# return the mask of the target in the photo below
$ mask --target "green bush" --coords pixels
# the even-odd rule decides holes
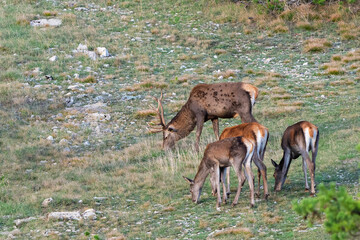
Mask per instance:
[[[324,223],[326,231],[332,234],[332,239],[342,239],[355,238],[356,236],[360,236],[360,201],[355,199],[347,193],[345,188],[341,187],[337,191],[334,182],[329,187],[322,184],[319,185],[319,192],[317,197],[313,198],[306,198],[299,202],[293,200],[293,210],[306,219],[309,219],[310,226],[313,224],[314,220],[322,218],[325,213],[325,218]]]

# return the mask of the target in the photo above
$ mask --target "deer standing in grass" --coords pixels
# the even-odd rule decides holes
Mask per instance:
[[[160,99],[156,99],[158,103],[158,111],[161,128],[159,129],[154,128],[149,131],[154,132],[163,132],[163,148],[167,150],[174,147],[175,142],[185,137],[197,126],[195,147],[197,152],[199,151],[199,145],[200,137],[203,127],[204,122],[211,120],[216,138],[217,140],[219,137],[219,118],[232,118],[238,115],[240,115],[242,122],[256,122],[256,121],[252,114],[252,107],[256,97],[257,92],[257,88],[249,84],[238,82],[233,83],[198,84],[191,90],[190,95],[186,103],[171,121],[167,125],[165,121],[163,109],[161,102],[162,98],[162,93]],[[254,95],[253,100],[250,94]]]
[[[311,181],[311,195],[315,195],[315,170],[316,166],[315,163],[318,149],[319,135],[319,131],[317,127],[309,122],[305,121],[302,121],[288,127],[283,134],[281,146],[283,150],[283,156],[279,164],[272,160],[271,161],[275,169],[274,175],[275,181],[274,191],[280,191],[286,179],[287,175],[292,159],[295,159],[302,155],[303,165],[302,164],[305,180],[305,187],[307,191],[309,188],[307,177],[307,166],[309,169]],[[310,150],[312,153],[312,159],[310,159],[309,152]]]
[[[255,143],[255,148],[254,153],[252,159],[255,164],[258,168],[258,183],[257,196],[260,196],[260,175],[263,179],[264,189],[264,196],[266,200],[269,195],[268,191],[267,178],[267,170],[266,166],[263,162],[267,143],[269,136],[269,132],[267,128],[260,124],[256,122],[251,123],[245,123],[235,126],[225,128],[220,136],[220,140],[227,138],[235,137],[240,136],[250,139]],[[227,182],[227,197],[230,193],[230,168],[227,168],[222,172],[221,179],[224,180],[226,172]],[[215,188],[216,184],[211,181],[213,195],[217,194],[216,193]],[[222,181],[224,190],[225,192],[225,181]]]
[[[250,200],[251,206],[255,206],[253,176],[251,169],[251,160],[254,153],[255,143],[250,139],[243,137],[235,137],[233,138],[228,138],[208,144],[206,148],[201,162],[194,180],[184,177],[190,184],[190,190],[192,197],[192,201],[196,203],[199,201],[201,191],[207,176],[211,173],[212,182],[216,183],[217,195],[217,199],[216,208],[219,209],[221,203],[220,186],[220,172],[222,168],[233,166],[238,178],[238,186],[236,195],[232,204],[233,206],[237,204],[241,191],[241,189],[246,179],[244,172],[242,170],[242,165],[245,165],[245,171],[247,175],[250,189]],[[226,201],[226,192],[224,192],[223,197],[224,201]]]

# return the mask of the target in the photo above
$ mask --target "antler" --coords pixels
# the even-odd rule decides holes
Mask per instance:
[[[153,98],[158,102],[158,106],[156,110],[157,111],[160,122],[158,127],[156,127],[150,124],[148,124],[148,131],[151,133],[155,133],[163,131],[163,130],[166,125],[164,118],[164,113],[163,108],[161,102],[161,101],[163,97],[162,91],[161,90],[161,95],[159,99],[155,97]]]
[[[163,127],[167,126],[166,125],[164,117],[164,113],[163,108],[161,101],[163,97],[163,94],[161,90],[161,94],[160,99],[159,99],[155,97],[153,98],[158,102],[158,106],[157,110],[159,117],[160,121],[160,125]]]

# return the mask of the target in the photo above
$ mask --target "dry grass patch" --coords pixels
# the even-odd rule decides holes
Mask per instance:
[[[280,107],[272,107],[265,109],[262,111],[262,115],[265,117],[276,117],[276,116],[285,114],[290,114],[295,112],[301,108],[300,106],[282,106]]]
[[[300,21],[296,23],[296,27],[300,29],[308,30],[309,31],[316,30],[316,27],[314,26],[315,25],[307,21]]]
[[[289,94],[275,94],[270,96],[271,100],[275,101],[278,100],[282,100],[289,99],[293,96]]]
[[[16,18],[16,24],[18,25],[25,26],[30,24],[29,16],[23,15],[19,16]]]
[[[343,75],[345,73],[345,69],[338,67],[329,67],[331,68],[327,68],[325,72],[326,75]]]
[[[331,58],[332,61],[341,61],[342,60],[342,56],[340,55],[333,55]]]
[[[327,48],[331,46],[331,41],[330,43],[327,39],[315,38],[311,38],[307,40],[306,40],[303,48],[304,52],[319,52],[323,51]]]
[[[230,228],[224,229],[216,232],[212,234],[212,237],[218,237],[226,235],[242,235],[241,238],[243,238],[248,239],[253,237],[254,235],[249,228],[243,227],[232,227]]]
[[[160,30],[157,28],[153,28],[149,31],[154,35],[156,35],[160,33]]]
[[[88,76],[84,78],[75,78],[74,80],[75,82],[88,83],[97,83],[97,81],[95,77],[91,75]]]
[[[215,49],[215,54],[219,55],[223,54],[226,54],[228,52],[224,49]]]
[[[343,80],[339,80],[330,82],[330,85],[333,86],[349,85],[354,85],[355,83],[355,81],[347,79],[345,81],[345,79]]]
[[[215,77],[217,78],[222,77],[226,79],[230,77],[235,77],[236,75],[235,71],[233,70],[229,70],[231,69],[227,70],[223,72],[217,72],[214,74],[214,78]]]
[[[138,65],[140,66],[136,66],[136,70],[142,72],[149,72],[150,71],[150,67],[143,65]]]
[[[276,105],[281,106],[298,106],[300,107],[304,105],[304,102],[303,101],[299,101],[289,102],[280,101],[276,103],[278,104]]]
[[[146,110],[139,110],[135,113],[135,117],[138,118],[146,118],[150,116],[155,116],[157,115],[157,111],[152,109],[148,109]]]
[[[43,16],[57,16],[58,12],[56,11],[45,10],[44,12],[43,10]]]

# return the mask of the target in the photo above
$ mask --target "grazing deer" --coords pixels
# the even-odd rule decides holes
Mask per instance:
[[[275,169],[274,175],[275,181],[274,191],[280,191],[286,179],[287,175],[292,159],[297,159],[301,154],[303,162],[303,169],[305,180],[305,184],[306,190],[310,190],[309,189],[307,178],[307,171],[306,169],[308,165],[311,181],[311,195],[315,195],[315,163],[318,149],[319,135],[319,131],[317,127],[309,122],[305,121],[302,121],[288,127],[283,134],[281,146],[283,150],[283,156],[279,164],[272,160],[271,161]],[[312,153],[312,158],[310,161],[309,151],[313,152]]]
[[[151,129],[150,132],[163,132],[163,148],[167,150],[174,147],[175,142],[185,137],[197,126],[195,147],[198,153],[199,150],[199,142],[204,122],[211,120],[216,138],[217,140],[219,137],[219,123],[218,118],[232,118],[238,115],[240,115],[242,122],[256,122],[256,121],[252,114],[252,102],[249,91],[254,91],[255,87],[250,88],[250,84],[246,84],[239,82],[235,83],[198,84],[191,90],[190,95],[186,103],[171,121],[167,125],[165,121],[163,109],[161,102],[162,98],[162,93],[160,99],[156,99],[158,103],[158,112],[160,121],[161,129]]]
[[[260,124],[256,122],[250,123],[245,123],[235,126],[225,128],[220,136],[220,140],[227,138],[235,137],[240,136],[250,139],[255,143],[255,152],[252,159],[258,168],[258,183],[257,196],[260,196],[260,175],[263,179],[264,189],[264,196],[266,200],[269,195],[268,191],[267,178],[267,170],[266,166],[263,162],[267,143],[269,136],[269,132],[267,128]],[[228,168],[223,171],[223,175],[227,174],[227,195],[231,194],[230,193],[230,168]],[[214,188],[216,185],[212,183],[212,192],[214,196],[216,192]],[[221,180],[225,180],[225,176],[221,176]],[[225,181],[223,181],[223,187],[224,185]]]
[[[243,137],[236,137],[234,138],[227,138],[207,145],[201,162],[194,180],[184,177],[190,184],[190,190],[192,197],[192,201],[196,203],[199,201],[201,191],[207,176],[211,173],[212,182],[216,183],[217,199],[216,208],[219,209],[221,201],[220,190],[220,168],[223,168],[233,166],[238,178],[238,189],[232,205],[237,205],[241,190],[246,178],[244,173],[242,170],[242,165],[245,165],[245,171],[247,175],[250,189],[251,206],[255,206],[253,176],[251,169],[251,161],[255,146],[255,143],[250,139]],[[226,194],[224,191],[224,201],[226,201]]]
[[[247,83],[243,83],[243,89],[249,93],[251,99],[251,103],[253,107],[254,106],[256,99],[258,96],[258,88],[252,85]]]

